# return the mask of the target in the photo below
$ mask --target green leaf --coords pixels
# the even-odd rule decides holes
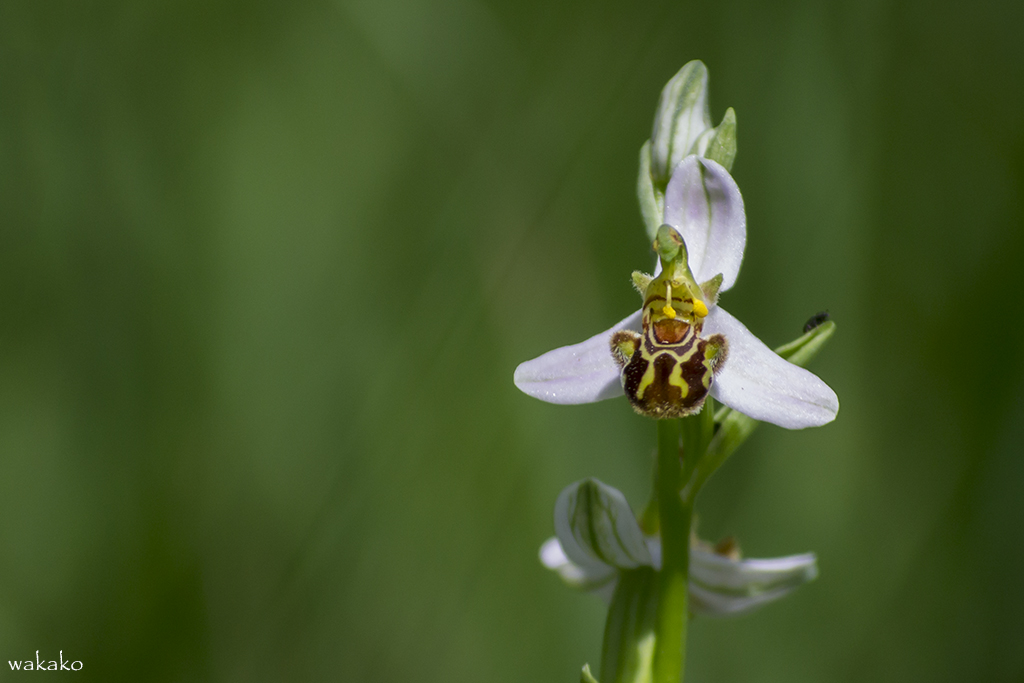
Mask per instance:
[[[582,669],[580,679],[580,683],[598,683],[597,679],[594,678],[590,671],[589,664],[585,664]]]
[[[776,353],[793,363],[802,367],[806,366],[809,361],[813,359],[833,335],[836,327],[834,321],[827,321],[814,328],[795,340],[775,349]]]

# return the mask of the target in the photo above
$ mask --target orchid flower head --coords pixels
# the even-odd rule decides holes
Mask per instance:
[[[555,507],[555,536],[544,542],[539,553],[542,564],[556,573],[568,586],[589,591],[609,601],[622,573],[640,567],[661,568],[661,541],[659,537],[644,535],[622,493],[594,478],[572,484],[561,492]],[[742,559],[734,543],[713,546],[691,535],[690,547],[689,595],[691,611],[708,616],[727,616],[743,614],[782,597],[817,577],[816,556],[810,553],[767,559]]]
[[[656,232],[655,248],[659,256],[655,276],[634,275],[634,284],[643,286],[644,306],[609,329],[582,342],[553,350],[518,366],[513,377],[517,387],[528,395],[556,404],[589,403],[627,394],[636,410],[657,417],[677,417],[699,411],[706,395],[752,418],[792,429],[823,425],[835,419],[840,404],[834,392],[814,374],[781,358],[717,303],[719,294],[729,291],[737,280],[746,244],[746,222],[743,200],[738,187],[724,165],[692,153],[677,164],[665,190],[662,224]]]

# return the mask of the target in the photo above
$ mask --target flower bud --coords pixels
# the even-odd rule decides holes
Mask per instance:
[[[651,140],[651,175],[655,184],[664,187],[675,165],[691,152],[700,137],[712,127],[707,99],[708,72],[704,64],[697,59],[686,64],[664,87],[655,118]]]
[[[637,193],[645,225],[649,236],[653,239],[663,219],[666,187],[677,165],[686,157],[693,154],[715,161],[730,172],[736,153],[736,115],[732,108],[728,109],[717,127],[712,128],[707,99],[708,72],[703,63],[696,60],[686,64],[664,87],[656,114],[651,138],[641,149]]]
[[[571,485],[562,491],[556,502],[554,519],[556,534],[567,557],[578,565],[585,566],[601,563],[620,569],[630,569],[651,564],[651,558],[642,534],[631,509],[621,492],[593,478],[589,478]]]

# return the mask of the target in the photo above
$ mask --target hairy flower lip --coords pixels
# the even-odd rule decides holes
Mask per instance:
[[[819,426],[835,420],[840,405],[836,393],[814,374],[779,357],[738,320],[714,302],[709,302],[709,314],[704,320],[703,336],[720,333],[729,341],[729,358],[709,390],[714,399],[750,417],[791,429]],[[716,162],[692,154],[681,161],[673,173],[665,192],[665,222],[677,230],[687,246],[691,270],[699,283],[722,273],[721,293],[728,290],[736,282],[746,244],[746,223],[742,195],[728,171]],[[564,404],[590,403],[623,395],[618,368],[609,351],[611,334],[622,329],[640,330],[640,312],[628,316],[611,328],[577,344],[559,348],[519,365],[514,372],[514,384],[526,394],[551,403]]]

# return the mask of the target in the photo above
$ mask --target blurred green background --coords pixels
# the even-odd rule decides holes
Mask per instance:
[[[637,508],[648,492],[655,429],[620,400],[579,407],[548,406],[519,394],[510,381],[516,363],[606,328],[638,306],[628,273],[651,262],[634,195],[637,151],[648,136],[660,87],[684,62],[699,57],[710,67],[712,117],[736,107],[740,151],[734,168],[748,211],[749,247],[739,282],[722,302],[771,346],[790,340],[818,310],[830,310],[839,332],[812,368],[838,391],[843,407],[834,425],[801,433],[764,426],[709,484],[698,505],[704,537],[734,534],[751,557],[817,551],[822,577],[784,601],[738,620],[694,621],[687,681],[1019,681],[1024,675],[1024,468],[1023,263],[1024,252],[1024,4],[865,0],[701,3],[543,2],[532,0],[3,1],[0,16],[0,660],[57,656],[83,661],[82,681],[575,681],[582,663],[598,661],[605,606],[565,588],[536,559],[559,490],[590,474],[623,490]]]

